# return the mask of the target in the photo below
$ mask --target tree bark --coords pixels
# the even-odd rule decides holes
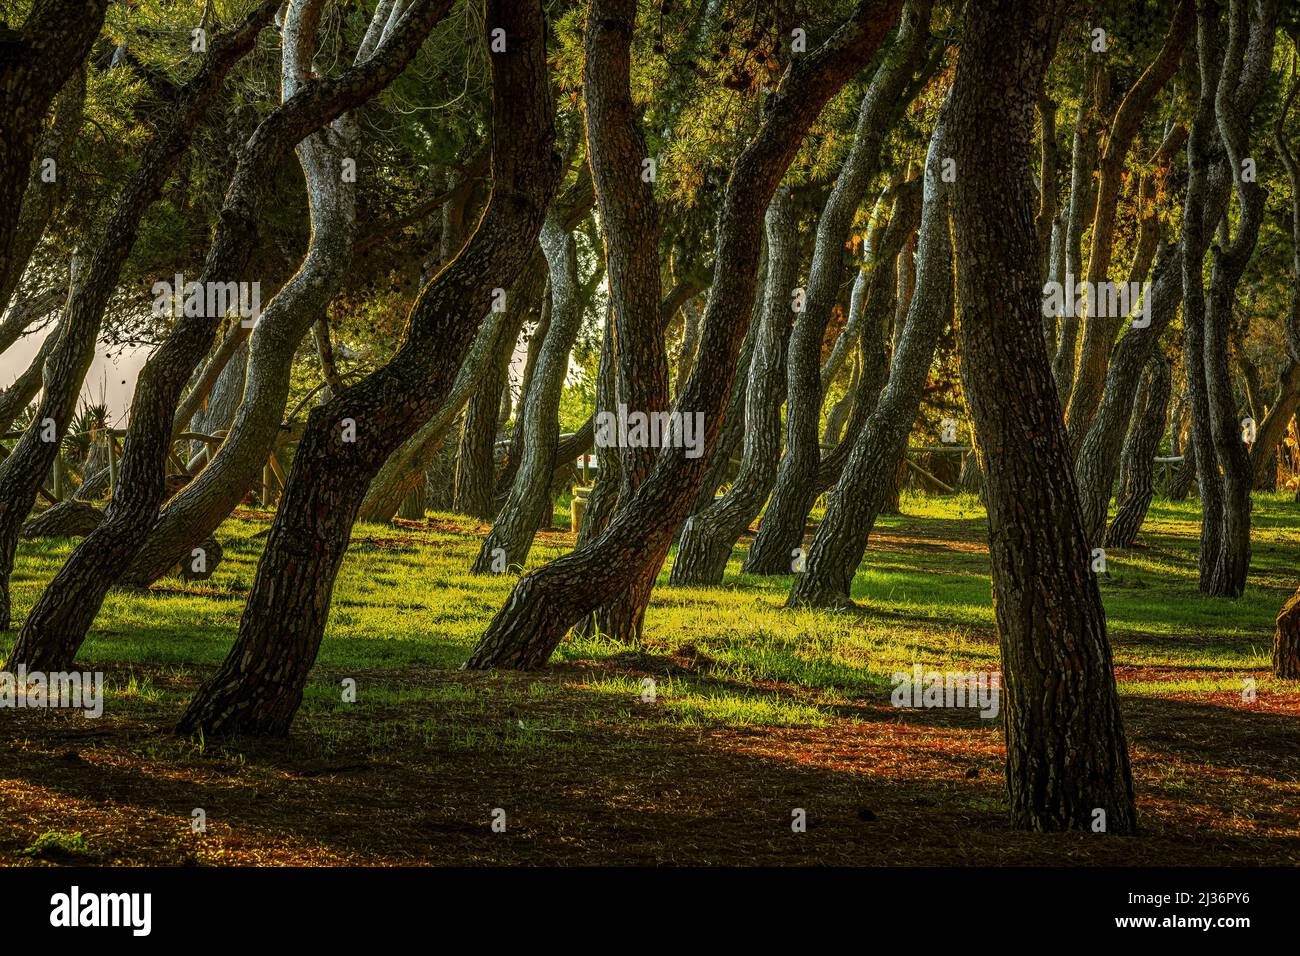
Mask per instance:
[[[843,272],[843,252],[861,196],[879,168],[883,138],[907,104],[901,101],[903,90],[922,60],[933,5],[929,0],[908,0],[903,8],[898,37],[877,70],[861,103],[853,144],[823,208],[818,224],[804,312],[796,319],[789,346],[786,416],[786,451],[780,463],[773,492],[743,567],[750,574],[789,574],[792,551],[802,544],[806,517],[817,497],[815,482],[820,464],[821,352],[827,324],[839,293]]]
[[[735,542],[758,515],[775,479],[781,444],[780,412],[786,389],[786,351],[794,315],[786,292],[796,282],[799,263],[795,208],[789,190],[778,190],[766,214],[767,278],[761,319],[749,369],[744,420],[744,449],[739,472],[729,491],[719,500],[688,518],[680,537],[670,579],[673,585],[708,585],[720,583]]]
[[[529,259],[560,174],[560,158],[555,149],[553,105],[548,87],[544,24],[540,0],[486,0],[484,31],[503,29],[507,49],[491,53],[493,186],[488,204],[469,243],[424,287],[408,318],[401,346],[390,362],[327,403],[312,409],[250,593],[237,639],[221,669],[198,692],[178,724],[179,733],[286,735],[323,636],[334,584],[367,486],[394,450],[410,437],[446,398],[482,315],[490,306],[496,289],[509,288]]]
[[[1105,531],[1110,499],[1121,459],[1121,453],[1135,406],[1135,398],[1144,372],[1158,352],[1160,338],[1175,317],[1183,294],[1182,248],[1175,246],[1168,249],[1156,269],[1154,281],[1147,293],[1151,298],[1151,324],[1145,328],[1130,328],[1121,339],[1108,366],[1103,399],[1076,460],[1075,472],[1086,539],[1099,545]]]
[[[733,167],[718,219],[713,283],[704,321],[699,363],[679,399],[677,407],[703,415],[706,449],[717,440],[754,298],[764,213],[802,138],[828,99],[869,61],[894,21],[900,4],[897,0],[860,3],[848,21],[813,51],[797,55],[776,90],[765,100],[764,121]],[[708,455],[690,459],[683,448],[663,448],[652,471],[596,540],[524,576],[488,627],[465,667],[542,667],[566,632],[613,594],[622,593],[657,563],[691,506],[708,467]]]
[[[1163,354],[1157,352],[1149,361],[1134,405],[1132,423],[1122,452],[1120,492],[1117,497],[1117,512],[1107,531],[1105,542],[1106,548],[1125,549],[1132,546],[1142,525],[1154,494],[1154,459],[1166,426],[1171,384],[1171,369]]]
[[[104,311],[134,244],[142,216],[157,198],[189,141],[196,126],[231,68],[252,46],[257,34],[273,16],[277,4],[269,1],[255,10],[235,31],[213,42],[198,74],[182,89],[170,121],[144,149],[138,169],[119,194],[115,208],[79,285],[74,290],[64,314],[62,334],[47,362],[44,384],[33,422],[0,467],[0,630],[9,626],[11,614],[9,584],[19,529],[31,508],[43,480],[58,453],[60,443],[74,415],[80,386],[92,361]],[[55,441],[43,441],[44,423],[53,421]],[[17,646],[12,653],[15,663],[22,660]],[[157,475],[158,494],[162,489],[162,474]]]
[[[504,566],[525,566],[537,528],[544,523],[549,526],[552,507],[551,491],[559,434],[558,412],[570,354],[583,316],[578,297],[577,247],[571,232],[565,228],[555,210],[550,211],[541,230],[541,244],[548,263],[551,298],[550,324],[537,362],[528,394],[523,397],[517,424],[524,432],[524,450],[512,489],[471,569],[475,573],[490,573],[499,570],[498,557],[504,558]]]
[[[969,7],[951,96],[949,130],[957,173],[952,194],[963,383],[985,453],[994,603],[1002,662],[1002,708],[1012,825],[1022,830],[1090,830],[1103,811],[1107,832],[1127,835],[1136,829],[1134,794],[1100,593],[1089,568],[1089,547],[1083,531],[1068,441],[1041,331],[1042,290],[1034,220],[1034,189],[1030,177],[1034,101],[1052,44],[1053,4],[1031,0],[995,0]],[[988,143],[999,143],[1001,162],[988,163]]]
[[[1116,228],[1116,218],[1120,185],[1125,174],[1126,158],[1141,123],[1158,94],[1177,69],[1195,24],[1195,0],[1180,0],[1169,29],[1159,52],[1123,98],[1110,122],[1105,147],[1101,156],[1096,207],[1092,225],[1087,281],[1093,290],[1108,281]],[[1066,419],[1072,447],[1077,452],[1086,437],[1102,395],[1108,361],[1117,335],[1126,316],[1100,314],[1095,301],[1087,304],[1083,337],[1071,392],[1066,408]]]
[[[0,60],[0,292],[0,309],[2,311],[27,262],[18,260],[19,225],[36,145],[50,103],[81,66],[103,25],[108,0],[35,0],[15,40],[7,42]]]
[[[887,505],[896,486],[896,476],[919,405],[938,341],[952,311],[953,267],[946,184],[942,181],[942,162],[948,147],[945,136],[946,108],[941,108],[927,155],[920,231],[917,288],[892,364],[888,384],[853,445],[845,467],[808,551],[804,571],[797,573],[785,606],[852,607],[851,588],[856,569],[862,561],[874,522]],[[883,327],[869,323],[864,334],[874,338],[873,347],[882,348]]]

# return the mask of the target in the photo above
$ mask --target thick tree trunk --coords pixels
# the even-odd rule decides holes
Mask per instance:
[[[1154,458],[1166,426],[1171,384],[1171,371],[1165,355],[1157,353],[1149,360],[1134,406],[1132,423],[1122,452],[1120,493],[1117,498],[1117,512],[1107,531],[1105,542],[1106,548],[1123,549],[1131,547],[1140,530],[1154,494]]]
[[[924,173],[924,200],[921,218],[916,292],[893,359],[888,385],[855,442],[840,480],[828,503],[826,513],[808,549],[805,569],[796,575],[786,606],[851,607],[852,580],[865,552],[872,527],[898,486],[896,476],[919,405],[938,341],[952,312],[953,268],[946,185],[942,180],[941,162],[948,156],[944,125],[948,111],[945,107],[940,113],[931,140]],[[880,342],[884,329],[868,323],[865,333]]]
[[[1089,546],[1083,532],[1068,441],[1041,332],[1042,293],[1030,176],[1033,105],[1053,43],[1053,4],[1031,0],[996,0],[969,6],[951,95],[948,133],[957,170],[952,196],[963,383],[985,453],[994,602],[1002,661],[1003,719],[1012,825],[1035,831],[1090,830],[1102,819],[1107,832],[1129,834],[1137,828],[1134,795],[1099,587],[1089,570]],[[999,143],[1001,162],[988,163],[988,143]]]
[[[588,163],[594,179],[612,303],[613,338],[619,410],[649,415],[667,408],[670,400],[668,367],[659,308],[661,296],[658,256],[660,221],[652,186],[642,174],[644,160],[649,157],[631,95],[631,45],[637,14],[636,0],[595,0],[589,5],[585,43],[584,85]],[[605,635],[627,643],[639,642],[649,592],[668,549],[666,543],[623,589],[612,591],[609,599],[594,613],[595,626]],[[647,446],[623,448],[619,508],[623,508],[654,466],[659,449]],[[597,444],[606,430],[598,428]]]
[[[764,121],[733,167],[718,219],[713,286],[706,311],[698,363],[677,405],[704,416],[706,449],[718,438],[755,292],[758,255],[765,211],[804,134],[827,100],[871,58],[895,19],[900,4],[895,0],[859,4],[851,18],[815,50],[799,55],[776,90],[765,99]],[[567,631],[614,593],[622,593],[658,565],[659,557],[688,513],[709,465],[707,455],[692,459],[683,448],[665,448],[660,454],[653,470],[596,540],[524,576],[488,627],[465,667],[542,667]]]
[[[134,243],[142,216],[154,202],[229,70],[252,46],[258,32],[273,16],[277,3],[269,2],[256,9],[234,32],[214,42],[200,71],[181,91],[170,121],[144,149],[137,171],[122,190],[101,239],[65,311],[60,338],[46,364],[44,387],[32,424],[0,467],[0,629],[10,626],[9,584],[19,528],[30,510],[74,414],[80,387],[92,360],[104,311]],[[53,423],[55,441],[45,441],[46,423]],[[161,468],[157,480],[157,494],[162,494]]]
[[[485,30],[503,29],[508,47],[490,55],[493,89],[493,191],[478,227],[462,251],[425,286],[410,313],[400,348],[389,363],[311,413],[241,620],[239,636],[220,670],[198,692],[178,724],[178,732],[287,734],[324,632],[333,588],[365,490],[392,452],[418,428],[446,398],[482,315],[490,306],[496,289],[510,287],[529,259],[560,173],[560,158],[555,149],[553,105],[548,85],[544,24],[540,0],[486,0]]]
[[[687,519],[679,541],[670,580],[673,585],[707,585],[720,583],[734,544],[758,514],[772,487],[780,455],[781,435],[780,411],[786,388],[786,350],[794,314],[785,292],[796,282],[799,259],[794,201],[787,190],[780,190],[766,213],[767,279],[759,329],[749,369],[744,422],[744,448],[739,474],[724,497]]]
[[[786,416],[786,451],[780,463],[773,492],[743,567],[750,574],[788,574],[793,550],[802,544],[806,518],[817,498],[816,479],[821,460],[819,440],[823,392],[820,373],[822,345],[831,312],[839,296],[844,267],[843,252],[861,196],[879,168],[883,138],[906,105],[901,99],[904,88],[921,62],[929,29],[932,3],[928,0],[910,0],[904,5],[898,37],[877,70],[861,102],[853,144],[823,208],[818,224],[804,311],[796,319],[789,346]]]

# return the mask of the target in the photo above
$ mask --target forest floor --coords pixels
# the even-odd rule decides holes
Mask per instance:
[[[1300,864],[1300,683],[1273,680],[1268,671],[1273,618],[1300,578],[1300,509],[1282,496],[1259,495],[1255,503],[1254,564],[1246,597],[1235,601],[1201,598],[1196,591],[1194,506],[1157,502],[1135,549],[1111,555],[1101,577],[1139,805],[1141,833],[1136,837],[1024,834],[1008,827],[1000,724],[971,709],[895,709],[889,698],[896,670],[997,670],[984,512],[971,498],[904,498],[903,515],[882,519],[854,588],[858,612],[785,611],[789,578],[743,577],[736,554],[721,588],[657,588],[648,614],[645,645],[634,650],[602,640],[564,642],[549,670],[532,673],[468,673],[457,670],[513,580],[465,573],[488,527],[445,514],[400,527],[359,526],[336,589],[329,628],[292,735],[282,741],[191,742],[168,733],[194,689],[223,659],[233,638],[271,516],[243,511],[219,532],[227,557],[210,582],[111,593],[79,658],[79,669],[106,674],[105,714],[95,721],[67,712],[0,711],[0,863],[151,865],[364,864]],[[24,615],[74,542],[23,542],[14,577],[15,617]],[[571,534],[543,533],[530,556],[534,566],[572,546]],[[805,810],[807,832],[791,829],[794,810]],[[341,700],[348,678],[357,682],[355,703]],[[194,833],[194,810],[203,810],[207,831]],[[492,828],[495,809],[504,810],[505,832]]]

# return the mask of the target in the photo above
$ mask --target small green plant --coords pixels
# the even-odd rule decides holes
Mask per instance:
[[[57,862],[84,861],[94,857],[92,850],[81,832],[67,833],[56,831],[47,831],[39,836],[25,849],[19,855]]]

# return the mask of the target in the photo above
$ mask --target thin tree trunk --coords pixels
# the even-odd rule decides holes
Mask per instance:
[[[735,542],[758,515],[775,479],[781,444],[780,411],[786,388],[786,350],[794,315],[785,291],[795,283],[799,264],[796,208],[788,190],[779,190],[766,213],[767,277],[761,320],[749,368],[745,411],[744,449],[738,476],[725,496],[688,519],[681,534],[670,579],[673,585],[706,585],[720,583]]]
[[[892,365],[888,385],[855,442],[844,470],[807,552],[805,569],[796,575],[786,606],[844,607],[852,605],[851,588],[856,569],[862,561],[874,523],[888,502],[918,409],[937,343],[951,314],[953,273],[946,183],[942,179],[942,161],[948,154],[944,127],[949,110],[943,107],[937,119],[926,160],[918,258],[917,287]],[[869,324],[865,334],[880,338],[882,330]]]
[[[559,428],[558,413],[570,355],[583,315],[579,300],[576,244],[572,232],[566,229],[553,209],[542,226],[541,243],[548,263],[551,298],[550,322],[527,395],[523,396],[517,426],[524,431],[524,451],[513,487],[471,569],[475,573],[490,573],[499,569],[498,557],[504,558],[505,566],[525,566],[538,525],[549,525],[552,511],[551,485],[555,469]]]
[[[1125,549],[1131,547],[1140,530],[1154,494],[1154,458],[1166,426],[1171,383],[1171,369],[1163,354],[1157,353],[1149,360],[1133,409],[1133,418],[1121,457],[1121,489],[1117,499],[1117,512],[1107,531],[1105,542],[1106,548]]]
[[[826,328],[840,289],[843,272],[843,250],[861,197],[880,166],[883,138],[906,105],[901,99],[902,91],[922,61],[932,8],[931,0],[909,0],[904,6],[897,38],[874,75],[861,103],[853,144],[820,214],[804,311],[796,319],[789,346],[786,416],[786,451],[779,466],[777,479],[757,535],[744,561],[744,571],[753,574],[789,574],[792,551],[802,543],[806,517],[817,497],[816,478],[820,466],[821,350]]]

